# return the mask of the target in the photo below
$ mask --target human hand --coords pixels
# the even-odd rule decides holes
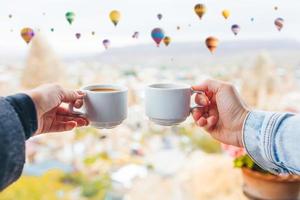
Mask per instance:
[[[61,106],[62,103],[74,104],[74,108],[79,108],[82,106],[83,102],[84,93],[77,91],[68,90],[64,89],[60,86],[55,84],[48,84],[39,87],[30,91],[26,92],[32,99],[35,105],[37,111],[38,125],[38,129],[35,134],[35,135],[43,133],[52,132],[58,132],[71,130],[76,127],[85,126],[89,123],[87,119],[73,114],[67,109]]]
[[[198,108],[193,110],[193,117],[197,124],[202,127],[216,139],[223,143],[236,146],[242,147],[242,130],[244,121],[249,111],[242,101],[237,92],[235,88],[230,84],[223,82],[215,80],[208,80],[203,83],[199,85],[193,87],[194,90],[199,90],[205,92],[205,95],[201,94],[196,94],[196,103],[203,106],[203,108]]]

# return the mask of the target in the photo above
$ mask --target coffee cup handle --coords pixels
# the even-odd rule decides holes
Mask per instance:
[[[205,94],[205,92],[203,91],[191,89],[192,95],[195,94]],[[190,108],[190,112],[192,113],[194,109],[201,108],[203,108],[205,106],[197,105],[195,106],[194,106]]]
[[[69,103],[68,109],[71,114],[79,117],[86,117],[86,114],[82,112],[76,111],[74,109],[74,103]]]

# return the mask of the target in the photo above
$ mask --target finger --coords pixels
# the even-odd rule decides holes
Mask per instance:
[[[65,116],[76,117],[80,117],[85,118],[81,115],[83,114],[80,115],[79,113],[72,113],[74,112],[69,110],[69,109],[62,107],[58,107],[56,111],[56,114],[59,115]]]
[[[86,126],[89,125],[89,120],[85,117],[81,115],[75,114],[71,112],[67,109],[63,107],[58,107],[56,111],[56,121],[61,121],[65,122],[70,121],[77,121],[77,119],[84,120]]]
[[[71,116],[63,115],[57,115],[56,117],[56,121],[66,122],[70,121],[74,121],[77,122],[78,125],[82,126],[86,126],[90,123],[89,122],[86,118],[75,116],[73,116],[69,115]]]
[[[61,106],[57,108],[56,113],[59,114],[71,114],[71,112],[66,108]]]
[[[199,105],[208,106],[210,103],[209,99],[206,95],[202,94],[197,94],[195,98],[195,103]]]
[[[83,91],[78,90],[78,92],[77,90],[78,94],[85,96],[87,94]]]
[[[61,122],[56,121],[56,122],[53,123],[50,130],[52,132],[58,132],[69,131],[73,129],[77,126],[77,123],[75,121]]]
[[[206,91],[205,94],[208,98],[210,101],[213,97],[214,93],[211,91]]]
[[[213,91],[211,92],[216,93],[220,88],[223,83],[224,82],[213,80],[214,79],[209,79],[207,80],[206,80],[202,83],[198,85],[191,87],[195,90],[204,91]]]
[[[88,121],[82,118],[74,118],[72,121],[74,120],[77,124],[77,127],[87,126],[89,123]]]
[[[207,122],[205,126],[204,127],[205,130],[209,132],[210,131],[214,128],[217,123],[217,118],[214,116],[209,116],[206,120]]]
[[[76,100],[83,99],[83,97],[86,95],[84,94],[80,91],[76,91],[63,89],[62,92],[62,96],[61,98],[62,102],[68,103],[72,103],[76,101]]]
[[[204,82],[198,85],[192,86],[192,89],[198,91],[208,91],[208,86],[206,82]]]
[[[69,110],[69,109],[62,107],[58,107],[56,111],[56,115],[58,115],[70,117],[79,117],[84,118],[81,114],[77,113],[73,113],[75,112]]]
[[[196,108],[192,110],[192,114],[193,118],[196,122],[201,118],[199,117],[202,117],[204,113],[204,109],[202,108]]]
[[[216,105],[211,105],[207,113],[206,112],[207,116],[206,117],[207,123],[204,127],[205,130],[209,132],[210,131],[215,127],[218,122],[219,118],[219,115],[218,110]]]
[[[218,120],[219,116],[218,110],[216,105],[213,105],[213,107],[212,105],[208,111],[208,114],[209,116],[213,116],[217,118]]]
[[[200,127],[204,127],[207,123],[207,122],[206,118],[202,117],[200,117],[200,118],[197,122],[197,123]]]

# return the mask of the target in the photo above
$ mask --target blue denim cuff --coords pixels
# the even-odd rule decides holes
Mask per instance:
[[[248,115],[245,121],[243,129],[243,143],[247,153],[255,162],[258,165],[262,168],[275,174],[285,173],[283,169],[275,163],[273,158],[274,140],[274,132],[273,130],[276,123],[282,114],[278,113],[267,112],[257,111],[251,111]]]

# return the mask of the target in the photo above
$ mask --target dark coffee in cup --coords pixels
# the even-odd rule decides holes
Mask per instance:
[[[111,88],[92,88],[94,89],[90,89],[90,91],[97,92],[115,92],[119,91],[119,90]]]

